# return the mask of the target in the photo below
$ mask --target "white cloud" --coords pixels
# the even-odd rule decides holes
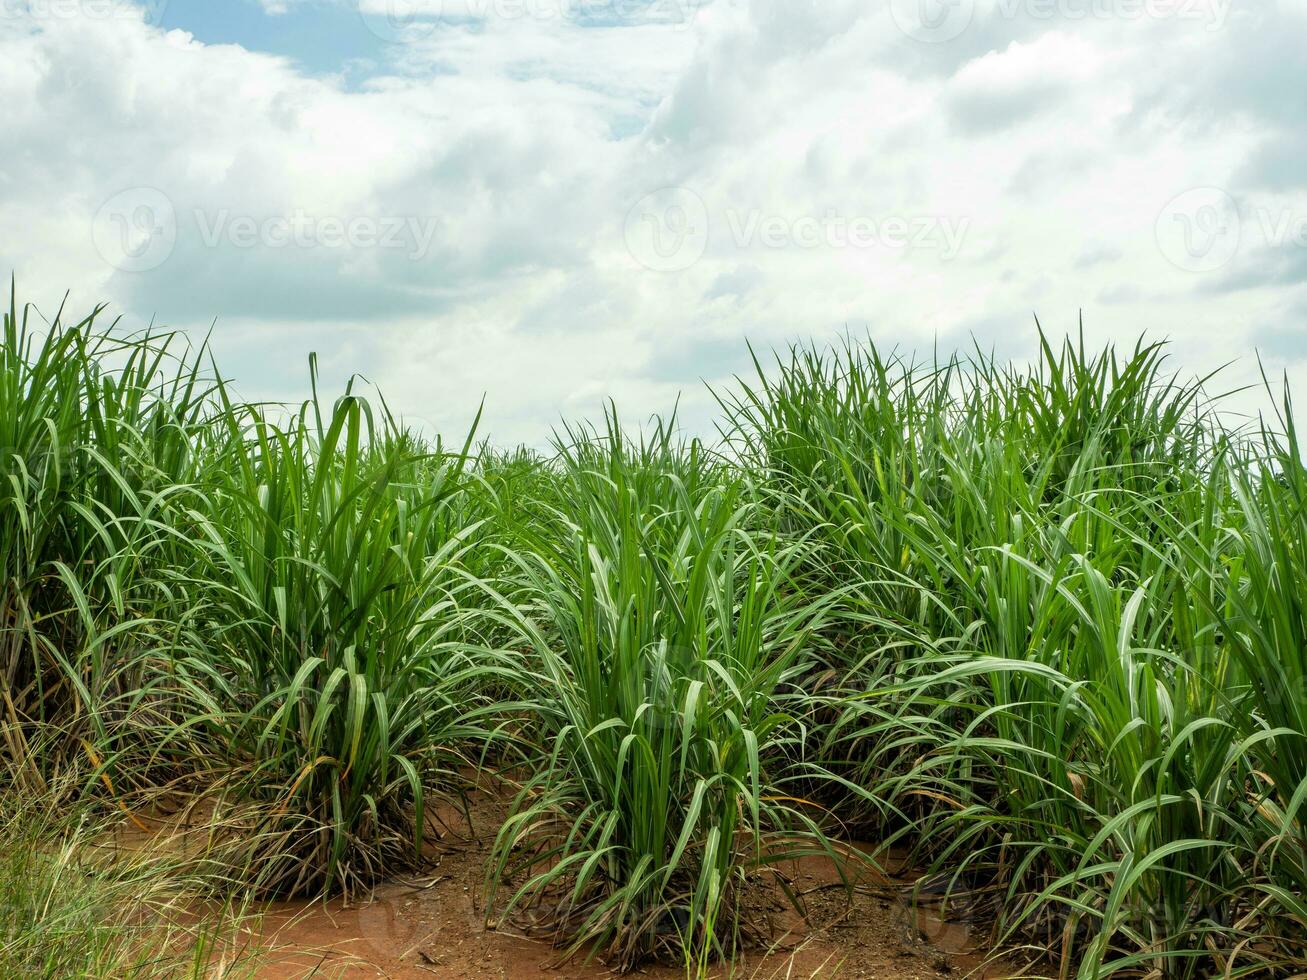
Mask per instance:
[[[0,85],[9,151],[0,161],[0,266],[17,270],[22,292],[52,301],[69,287],[78,301],[109,300],[133,317],[201,329],[217,316],[214,346],[254,395],[287,398],[303,393],[302,357],[316,347],[337,377],[357,363],[401,411],[453,432],[488,394],[487,421],[496,440],[543,440],[561,415],[591,414],[611,394],[634,419],[672,406],[680,390],[686,422],[703,426],[711,406],[697,379],[721,380],[744,366],[744,336],[762,345],[865,329],[890,344],[966,343],[969,330],[1011,355],[1029,352],[1033,311],[1053,330],[1072,328],[1082,307],[1091,339],[1168,335],[1194,371],[1242,352],[1274,325],[1277,357],[1294,361],[1284,322],[1306,307],[1307,250],[1265,234],[1307,215],[1307,182],[1282,165],[1302,122],[1294,68],[1268,33],[1291,38],[1304,22],[1301,5],[1230,9],[1220,26],[1161,17],[1073,16],[1075,9],[1004,0],[978,4],[961,35],[943,44],[920,42],[901,33],[887,6],[771,0],[687,4],[681,21],[625,0],[561,7],[549,17],[541,0],[454,0],[404,8],[426,26],[388,49],[390,61],[359,85],[303,74],[287,59],[154,28],[145,17],[0,18]],[[104,217],[103,204],[136,187],[162,191],[175,213],[175,244],[157,267],[131,273],[105,262],[104,229],[140,238],[163,216],[133,205]],[[1207,212],[1171,215],[1167,204],[1191,187],[1225,188],[1244,217],[1233,256],[1214,271],[1193,271],[1194,253],[1221,243]],[[631,210],[664,187],[684,188],[677,214]],[[1261,83],[1246,60],[1256,54],[1281,88]]]

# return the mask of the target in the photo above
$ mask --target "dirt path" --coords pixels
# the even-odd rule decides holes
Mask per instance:
[[[256,939],[270,951],[257,976],[271,980],[299,980],[306,977],[357,978],[515,980],[612,977],[612,973],[599,963],[559,963],[556,949],[505,931],[487,930],[482,895],[484,869],[490,841],[502,815],[502,805],[483,799],[473,811],[474,826],[481,832],[463,840],[449,834],[440,846],[433,866],[421,880],[385,884],[367,905],[345,908],[341,902],[271,905]],[[760,979],[845,977],[851,980],[932,980],[961,977],[1013,977],[1019,972],[1009,964],[980,970],[981,961],[969,948],[971,937],[967,926],[912,916],[880,882],[862,881],[851,900],[839,881],[831,862],[809,859],[786,870],[795,890],[805,894],[807,921],[773,901],[767,904],[780,941],[777,951],[721,967],[717,976]],[[685,971],[667,967],[647,967],[634,975],[662,980],[683,980]]]

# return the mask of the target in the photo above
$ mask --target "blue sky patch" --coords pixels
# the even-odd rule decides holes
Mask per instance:
[[[237,44],[249,50],[288,57],[308,72],[316,74],[359,74],[387,59],[388,45],[367,27],[355,3],[313,3],[293,4],[285,13],[268,14],[256,0],[168,0],[159,19],[161,28],[186,30],[205,44]]]

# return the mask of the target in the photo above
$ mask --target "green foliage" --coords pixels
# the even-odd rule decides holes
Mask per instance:
[[[259,951],[232,945],[230,936],[246,918],[240,906],[228,905],[198,924],[183,924],[187,917],[177,901],[178,867],[167,859],[136,855],[111,861],[113,826],[84,810],[70,812],[51,808],[49,798],[0,795],[0,976],[55,979],[71,977],[117,980],[170,980],[181,977],[210,979],[253,976]]]
[[[1180,385],[1162,374],[1160,348],[1140,346],[1124,359],[1068,344],[1059,352],[1043,341],[1040,362],[1026,375],[982,356],[917,367],[850,345],[832,363],[805,352],[731,401],[735,437],[755,466],[767,471],[788,520],[827,537],[861,585],[843,641],[845,702],[820,751],[826,768],[854,783],[872,828],[911,845],[936,875],[924,883],[975,915],[995,915],[995,940],[1050,950],[1081,977],[1137,972],[1171,976],[1289,969],[1304,945],[1301,893],[1302,704],[1297,543],[1303,514],[1293,490],[1303,474],[1293,435],[1247,440],[1224,432],[1197,383]]]
[[[271,891],[313,894],[322,887],[368,885],[383,872],[420,861],[428,786],[454,784],[462,746],[479,733],[472,716],[483,675],[496,669],[491,656],[466,642],[464,597],[477,583],[462,566],[479,527],[460,523],[466,452],[424,451],[387,419],[374,420],[368,403],[350,392],[325,411],[316,396],[285,424],[276,424],[257,408],[231,405],[223,391],[228,448],[166,528],[175,548],[161,587],[170,597],[167,631],[154,631],[157,654],[167,657],[172,693],[181,703],[178,740],[165,731],[163,746],[210,742],[215,748],[207,774],[241,827],[240,861]]]
[[[1258,431],[1229,431],[1205,383],[1169,377],[1160,346],[1140,344],[1126,354],[1040,340],[1033,364],[1020,368],[981,352],[923,363],[851,342],[831,352],[795,348],[721,398],[724,444],[716,453],[659,422],[641,439],[617,424],[563,427],[554,457],[425,441],[353,389],[292,408],[247,404],[176,337],[123,335],[99,318],[45,325],[12,297],[0,349],[0,692],[6,792],[136,808],[166,795],[211,821],[211,844],[199,858],[207,885],[277,894],[351,892],[420,863],[432,813],[495,773],[519,786],[487,873],[496,916],[532,923],[564,948],[627,968],[649,957],[680,960],[695,974],[754,939],[746,892],[779,857],[826,849],[847,832],[903,844],[928,871],[919,888],[992,928],[992,942],[1052,952],[1068,977],[1280,975],[1303,969],[1307,935],[1307,480],[1290,401]],[[62,929],[7,929],[3,952],[29,972],[78,970],[84,944],[114,958],[128,948],[92,924],[119,914],[89,891]],[[14,909],[42,900],[47,850],[19,842],[0,883]]]
[[[612,416],[605,434],[570,429],[558,450],[562,506],[540,522],[517,560],[522,580],[518,603],[507,608],[538,665],[538,719],[543,758],[498,835],[493,881],[527,877],[501,910],[507,916],[521,903],[543,910],[558,939],[574,947],[608,952],[625,967],[650,954],[670,955],[702,968],[717,954],[733,949],[741,922],[736,904],[747,871],[807,843],[811,849],[823,846],[811,816],[777,790],[766,764],[792,738],[795,720],[778,702],[778,692],[805,669],[809,639],[823,612],[793,585],[792,572],[809,548],[770,533],[740,475],[711,459],[697,442],[681,447],[661,424],[648,440],[632,444]]]
[[[120,667],[107,651],[105,630],[127,615],[125,595],[139,563],[129,557],[142,524],[151,518],[152,501],[189,481],[204,454],[207,392],[199,372],[200,357],[176,357],[172,335],[121,338],[97,324],[101,309],[70,327],[63,323],[61,310],[41,335],[32,307],[19,308],[12,293],[0,345],[0,616],[0,674],[5,682],[3,752],[14,776],[40,791],[69,759],[69,747],[104,734],[86,727],[102,718],[98,709],[122,690]],[[48,750],[37,756],[27,748],[34,735]],[[62,740],[43,737],[54,729],[63,733]]]

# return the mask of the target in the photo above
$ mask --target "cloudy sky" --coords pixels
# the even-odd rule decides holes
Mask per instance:
[[[1032,351],[1035,314],[1053,334],[1074,330],[1081,312],[1090,341],[1170,338],[1176,368],[1196,372],[1235,358],[1231,385],[1255,376],[1257,350],[1270,370],[1300,373],[1307,359],[1307,0],[0,0],[0,270],[17,274],[20,294],[51,311],[67,290],[76,309],[104,300],[132,326],[153,322],[211,336],[222,366],[251,398],[293,399],[305,394],[307,353],[316,349],[332,384],[361,372],[406,416],[455,435],[486,395],[488,430],[497,442],[543,442],[559,418],[591,415],[612,395],[630,418],[681,406],[686,427],[705,429],[712,411],[704,386],[747,368],[746,337],[762,347],[864,332],[887,346],[948,349],[976,342],[1013,358]]]

